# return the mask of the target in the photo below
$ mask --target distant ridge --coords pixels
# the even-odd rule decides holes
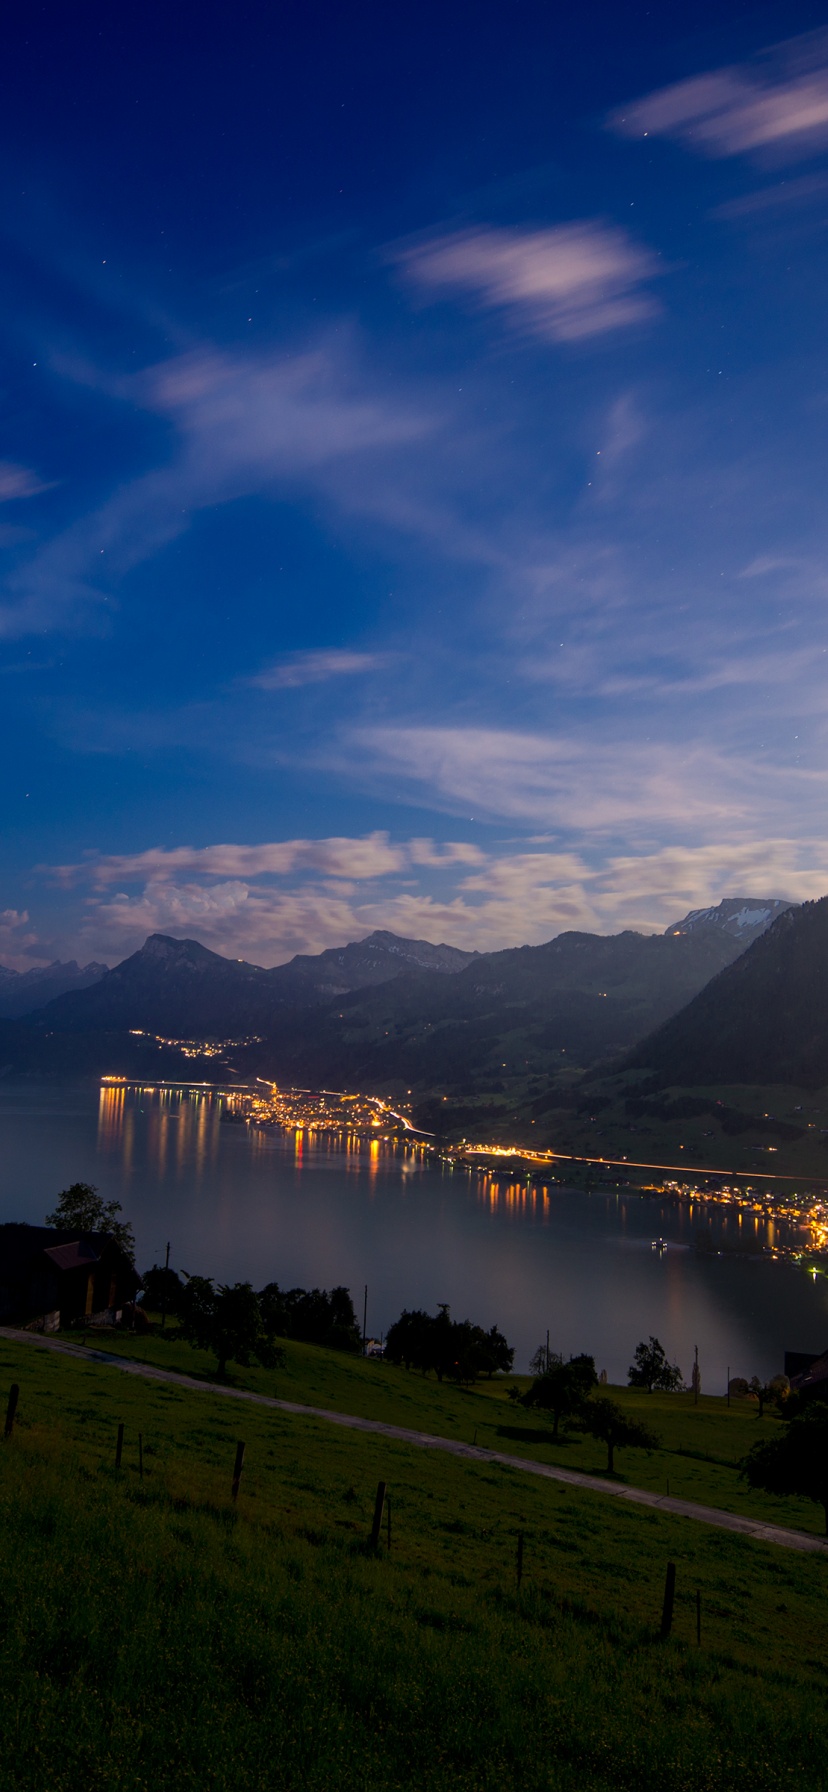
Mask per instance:
[[[719,929],[737,939],[744,948],[768,928],[778,916],[795,905],[780,899],[737,898],[726,898],[716,906],[690,911],[684,919],[665,930],[669,934],[684,934],[711,927]]]
[[[413,970],[452,975],[465,968],[476,956],[449,946],[401,938],[387,932],[375,932],[363,941],[310,956],[301,954],[285,965],[267,969],[239,960],[228,959],[193,940],[178,940],[162,934],[150,935],[143,946],[86,990],[68,993],[51,1002],[37,1019],[54,1030],[117,1032],[144,1029],[177,1038],[219,1038],[268,1032],[283,1008],[314,1006],[358,988],[383,983]]]
[[[511,1089],[520,1103],[529,1095],[542,1099],[550,1078],[620,1055],[685,1004],[716,974],[735,959],[768,922],[758,917],[737,935],[725,928],[717,910],[713,919],[688,928],[680,921],[660,935],[627,931],[610,936],[568,931],[539,946],[525,946],[481,955],[452,978],[410,974],[378,987],[359,989],[313,1013],[294,1016],[289,1034],[272,1036],[269,1046],[273,1074],[299,1082],[320,1077],[334,1086],[373,1088],[395,1081],[408,1088],[429,1086],[464,1096],[501,1095]],[[770,915],[777,906],[775,899],[751,905]],[[544,1078],[528,1089],[527,1078]]]
[[[669,1085],[761,1083],[819,1087],[828,1084],[828,897],[783,911],[749,949],[702,990],[689,1005],[642,1041],[629,1057],[629,1066],[650,1069]]]
[[[0,1018],[19,1018],[31,1014],[61,994],[90,987],[108,973],[108,965],[92,961],[81,968],[75,960],[65,962],[55,961],[47,966],[33,968],[24,972],[18,972],[0,965]]]
[[[262,1075],[290,1083],[368,1090],[398,1089],[463,1099],[504,1098],[520,1109],[528,1100],[546,1108],[546,1091],[584,1069],[620,1058],[700,993],[787,906],[779,899],[735,899],[688,915],[661,934],[564,932],[546,943],[478,955],[377,930],[365,939],[268,969],[214,953],[196,941],[151,934],[142,948],[87,988],[62,995],[24,1021],[0,1022],[0,1068],[5,1072],[110,1072],[172,1076],[186,1068],[175,1041],[223,1042],[224,1055],[203,1061],[202,1076]]]

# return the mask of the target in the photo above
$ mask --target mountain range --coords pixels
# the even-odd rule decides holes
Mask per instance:
[[[376,932],[363,941],[314,955],[299,955],[287,964],[267,970],[244,961],[227,959],[192,940],[179,941],[158,933],[149,937],[142,948],[83,992],[68,992],[48,1004],[37,1018],[54,1031],[113,1032],[138,1029],[177,1039],[221,1039],[270,1033],[286,1010],[316,1009],[352,991],[385,984],[404,975],[431,975],[440,979],[463,971],[477,956],[452,947],[402,939],[390,933]]]
[[[713,908],[693,911],[660,935],[565,933],[542,945],[479,955],[377,931],[367,939],[269,969],[222,957],[193,941],[152,934],[140,950],[84,987],[66,990],[24,1019],[0,1026],[0,1061],[7,1069],[118,1071],[128,1074],[174,1074],[183,1065],[175,1041],[233,1042],[209,1066],[217,1076],[263,1074],[285,1081],[343,1087],[414,1089],[423,1099],[447,1093],[456,1100],[508,1094],[541,1095],[549,1082],[629,1051],[683,1008],[790,910],[783,901],[731,898]]]
[[[55,961],[47,966],[34,967],[22,973],[0,965],[0,1018],[13,1018],[25,1016],[39,1009],[61,994],[87,988],[107,974],[107,964],[91,962],[81,967],[73,960],[68,962]]]
[[[828,897],[784,911],[747,951],[703,988],[692,1001],[637,1046],[628,1059],[629,1067],[653,1071],[663,1084],[689,1086],[704,1084],[776,1084],[812,1088],[828,1086]]]

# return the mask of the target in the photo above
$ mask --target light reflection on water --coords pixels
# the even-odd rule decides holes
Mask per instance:
[[[286,1135],[227,1121],[227,1104],[211,1092],[108,1087],[98,1090],[15,1086],[0,1088],[0,1218],[42,1221],[59,1190],[73,1180],[90,1180],[122,1203],[136,1230],[139,1268],[161,1260],[169,1238],[172,1263],[189,1271],[287,1285],[349,1285],[360,1309],[363,1283],[369,1284],[369,1328],[383,1331],[404,1307],[449,1302],[454,1312],[504,1329],[523,1367],[549,1327],[552,1348],[590,1351],[612,1378],[623,1378],[639,1337],[655,1332],[687,1374],[698,1342],[705,1389],[719,1391],[727,1373],[772,1373],[781,1367],[784,1348],[822,1350],[828,1343],[828,1287],[788,1263],[763,1260],[761,1248],[774,1242],[774,1225],[762,1215],[666,1201],[612,1189],[586,1193],[438,1164],[418,1146],[305,1131]]]

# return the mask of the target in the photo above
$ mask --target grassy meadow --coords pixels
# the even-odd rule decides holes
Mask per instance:
[[[761,1185],[765,1176],[782,1175],[806,1184],[828,1184],[828,1089],[804,1090],[794,1085],[719,1085],[665,1088],[649,1095],[641,1095],[649,1080],[643,1072],[629,1072],[607,1077],[592,1076],[557,1109],[553,1103],[536,1125],[527,1129],[526,1118],[513,1129],[523,1143],[533,1143],[540,1128],[540,1142],[557,1150],[679,1166],[683,1161],[702,1169],[747,1172]]]
[[[575,1788],[769,1792],[821,1788],[828,1729],[824,1667],[828,1645],[828,1559],[784,1551],[487,1464],[456,1459],[214,1395],[122,1376],[116,1369],[60,1357],[0,1335],[0,1393],[15,1379],[22,1390],[13,1437],[0,1448],[0,1719],[2,1792],[67,1792],[99,1780],[116,1792],[153,1787],[303,1788],[361,1792],[410,1787],[575,1792]],[[293,1346],[277,1392],[326,1404],[386,1403],[381,1415],[432,1430],[515,1419],[498,1387],[470,1394]],[[676,1440],[689,1431],[712,1447],[719,1435],[714,1401],[691,1412],[672,1406]],[[367,1547],[378,1479],[390,1485],[392,1546]],[[663,1643],[658,1633],[666,1561],[678,1565],[674,1635]],[[236,1439],[248,1447],[238,1500],[229,1497]],[[727,1418],[734,1438],[761,1430],[755,1418],[738,1412]],[[117,1424],[126,1426],[122,1468],[113,1467]],[[523,1585],[515,1579],[518,1532],[525,1536]],[[696,1590],[702,1593],[702,1641],[696,1644]],[[145,1350],[184,1351],[148,1339]],[[144,1476],[139,1476],[138,1432],[144,1443]]]
[[[229,1365],[229,1384],[302,1404],[369,1418],[600,1476],[606,1467],[606,1448],[594,1439],[572,1432],[552,1441],[551,1426],[540,1413],[524,1411],[509,1399],[509,1386],[529,1387],[531,1377],[496,1378],[465,1389],[383,1363],[283,1340],[285,1363],[275,1371]],[[825,1525],[821,1509],[804,1500],[774,1498],[750,1489],[739,1478],[736,1464],[754,1442],[773,1435],[782,1422],[772,1408],[759,1421],[755,1401],[702,1397],[696,1406],[690,1393],[667,1395],[613,1387],[612,1397],[659,1432],[663,1446],[650,1455],[638,1449],[618,1453],[616,1477],[646,1489],[720,1507],[724,1510],[821,1535]],[[165,1339],[158,1332],[144,1338],[88,1332],[89,1346],[208,1380],[216,1380],[216,1358],[181,1341],[171,1326]],[[72,1332],[65,1337],[77,1347],[80,1334]]]

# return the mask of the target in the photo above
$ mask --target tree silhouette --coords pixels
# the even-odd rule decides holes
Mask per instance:
[[[180,1330],[190,1342],[216,1354],[219,1376],[225,1375],[227,1361],[233,1360],[248,1367],[254,1358],[264,1367],[276,1367],[283,1359],[283,1351],[274,1344],[265,1327],[258,1299],[250,1283],[216,1286],[210,1278],[193,1275],[188,1277],[180,1302]]]
[[[671,1392],[679,1390],[684,1383],[679,1365],[671,1365],[659,1340],[651,1334],[648,1342],[641,1341],[636,1348],[634,1361],[628,1371],[628,1383],[631,1387],[646,1388],[649,1394],[655,1390]]]
[[[560,1355],[550,1355],[549,1365],[520,1398],[520,1404],[530,1408],[538,1408],[550,1412],[553,1418],[552,1440],[558,1440],[560,1420],[574,1417],[581,1412],[592,1388],[597,1385],[594,1357],[582,1354],[565,1361]]]
[[[773,1494],[803,1496],[824,1508],[826,1532],[828,1536],[828,1409],[824,1402],[817,1402],[793,1419],[781,1434],[766,1442],[756,1443],[739,1464],[739,1472],[750,1486]]]
[[[448,1305],[442,1304],[434,1316],[422,1310],[405,1310],[386,1334],[385,1355],[388,1361],[418,1369],[424,1374],[434,1371],[440,1381],[447,1378],[462,1382],[473,1382],[481,1373],[489,1376],[498,1371],[509,1372],[515,1352],[495,1325],[488,1332],[469,1321],[452,1321]]]
[[[601,1395],[588,1399],[578,1420],[578,1428],[604,1442],[607,1447],[607,1473],[614,1473],[614,1454],[616,1449],[623,1447],[636,1447],[650,1451],[659,1447],[660,1439],[650,1427],[629,1416],[617,1402],[606,1396]]]
[[[758,1402],[758,1412],[757,1417],[761,1420],[764,1415],[765,1406],[774,1402],[780,1409],[784,1404],[790,1385],[787,1377],[783,1375],[776,1375],[767,1382],[763,1382],[758,1376],[753,1376],[748,1385],[748,1392],[754,1395]]]
[[[117,1220],[116,1216],[122,1212],[121,1202],[113,1200],[106,1202],[99,1195],[96,1186],[85,1182],[76,1182],[59,1194],[54,1212],[46,1215],[46,1224],[57,1228],[82,1232],[104,1232],[111,1236],[134,1265],[135,1241],[131,1223]]]
[[[164,1314],[177,1315],[184,1293],[184,1285],[176,1271],[168,1267],[154,1264],[142,1277],[144,1296],[143,1305],[146,1311],[159,1311]]]
[[[339,1285],[330,1291],[315,1289],[309,1291],[299,1288],[283,1290],[274,1281],[259,1292],[258,1299],[265,1327],[269,1333],[325,1346],[329,1348],[357,1352],[361,1350],[362,1339],[348,1288]]]

